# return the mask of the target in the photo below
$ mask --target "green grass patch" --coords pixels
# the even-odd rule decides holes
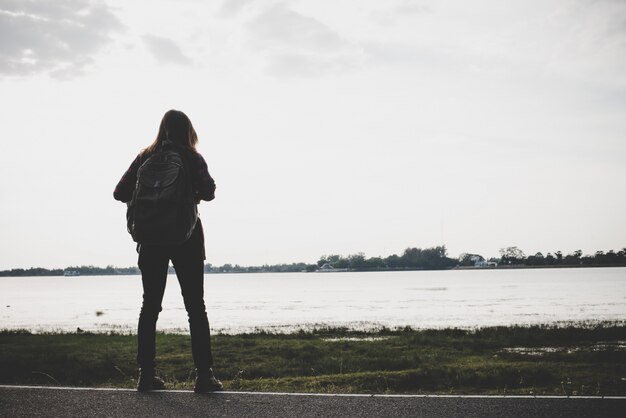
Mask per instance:
[[[212,339],[216,373],[229,390],[349,393],[413,393],[579,395],[626,395],[626,325],[606,324],[589,327],[493,327],[473,331],[454,329],[432,330],[384,329],[374,332],[351,331],[346,329],[324,329],[288,334],[257,333],[234,335],[215,335]],[[0,384],[132,387],[136,384],[136,336],[119,334],[63,333],[33,334],[22,331],[1,331],[0,336]],[[192,388],[194,376],[190,339],[188,335],[158,334],[157,339],[157,359],[159,372],[170,388]]]

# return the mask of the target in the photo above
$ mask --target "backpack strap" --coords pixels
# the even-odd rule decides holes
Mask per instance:
[[[192,164],[190,160],[189,155],[190,151],[185,147],[181,145],[168,140],[163,142],[169,142],[164,146],[170,146],[177,151],[180,155],[183,162],[183,169],[185,170],[185,174],[188,180],[189,187],[189,191],[193,200],[195,201],[195,192],[193,179],[191,170]]]

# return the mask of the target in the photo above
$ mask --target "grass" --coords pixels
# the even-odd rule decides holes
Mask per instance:
[[[212,339],[216,373],[230,390],[348,393],[402,393],[575,395],[626,395],[626,326],[621,324],[602,324],[591,327],[576,326],[560,327],[494,327],[472,331],[453,329],[434,330],[384,329],[374,332],[363,332],[344,329],[321,329],[291,334],[258,333],[234,335],[215,335]],[[66,333],[34,334],[23,331],[1,331],[0,336],[0,383],[81,386],[134,387],[136,376],[136,336],[116,334]],[[189,335],[159,334],[157,338],[157,360],[160,373],[169,388],[192,388],[194,375]]]

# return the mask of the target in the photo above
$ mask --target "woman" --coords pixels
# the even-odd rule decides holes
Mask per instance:
[[[142,391],[164,389],[164,381],[155,375],[155,343],[156,325],[166,284],[169,263],[171,259],[179,282],[189,320],[192,343],[192,353],[196,371],[195,392],[200,393],[222,389],[222,383],[214,377],[209,328],[203,293],[205,250],[204,252],[204,234],[199,218],[189,239],[180,245],[138,244],[139,257],[138,264],[142,274],[143,294],[143,301],[138,324],[138,352],[137,359],[140,369],[137,390]],[[196,204],[202,200],[209,201],[214,199],[215,183],[208,171],[206,162],[196,150],[197,136],[190,120],[184,113],[176,110],[170,110],[164,114],[156,140],[138,155],[117,185],[114,192],[114,199],[124,202],[130,202],[134,191],[139,167],[167,141],[173,142],[183,152],[192,186]]]

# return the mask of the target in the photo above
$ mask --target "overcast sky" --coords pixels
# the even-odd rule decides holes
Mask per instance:
[[[54,267],[82,264],[131,266],[137,262],[133,243],[125,228],[125,206],[112,198],[113,188],[136,154],[154,139],[162,114],[172,107],[186,112],[199,132],[199,147],[218,186],[216,199],[199,207],[205,228],[208,263],[250,265],[317,260],[321,254],[365,252],[366,256],[386,256],[411,247],[446,245],[452,257],[466,251],[496,257],[501,247],[518,246],[527,253],[581,250],[585,253],[626,247],[626,1],[419,1],[399,0],[275,1],[271,0],[181,1],[0,0],[0,121],[2,152],[0,167],[0,269],[35,266]]]

